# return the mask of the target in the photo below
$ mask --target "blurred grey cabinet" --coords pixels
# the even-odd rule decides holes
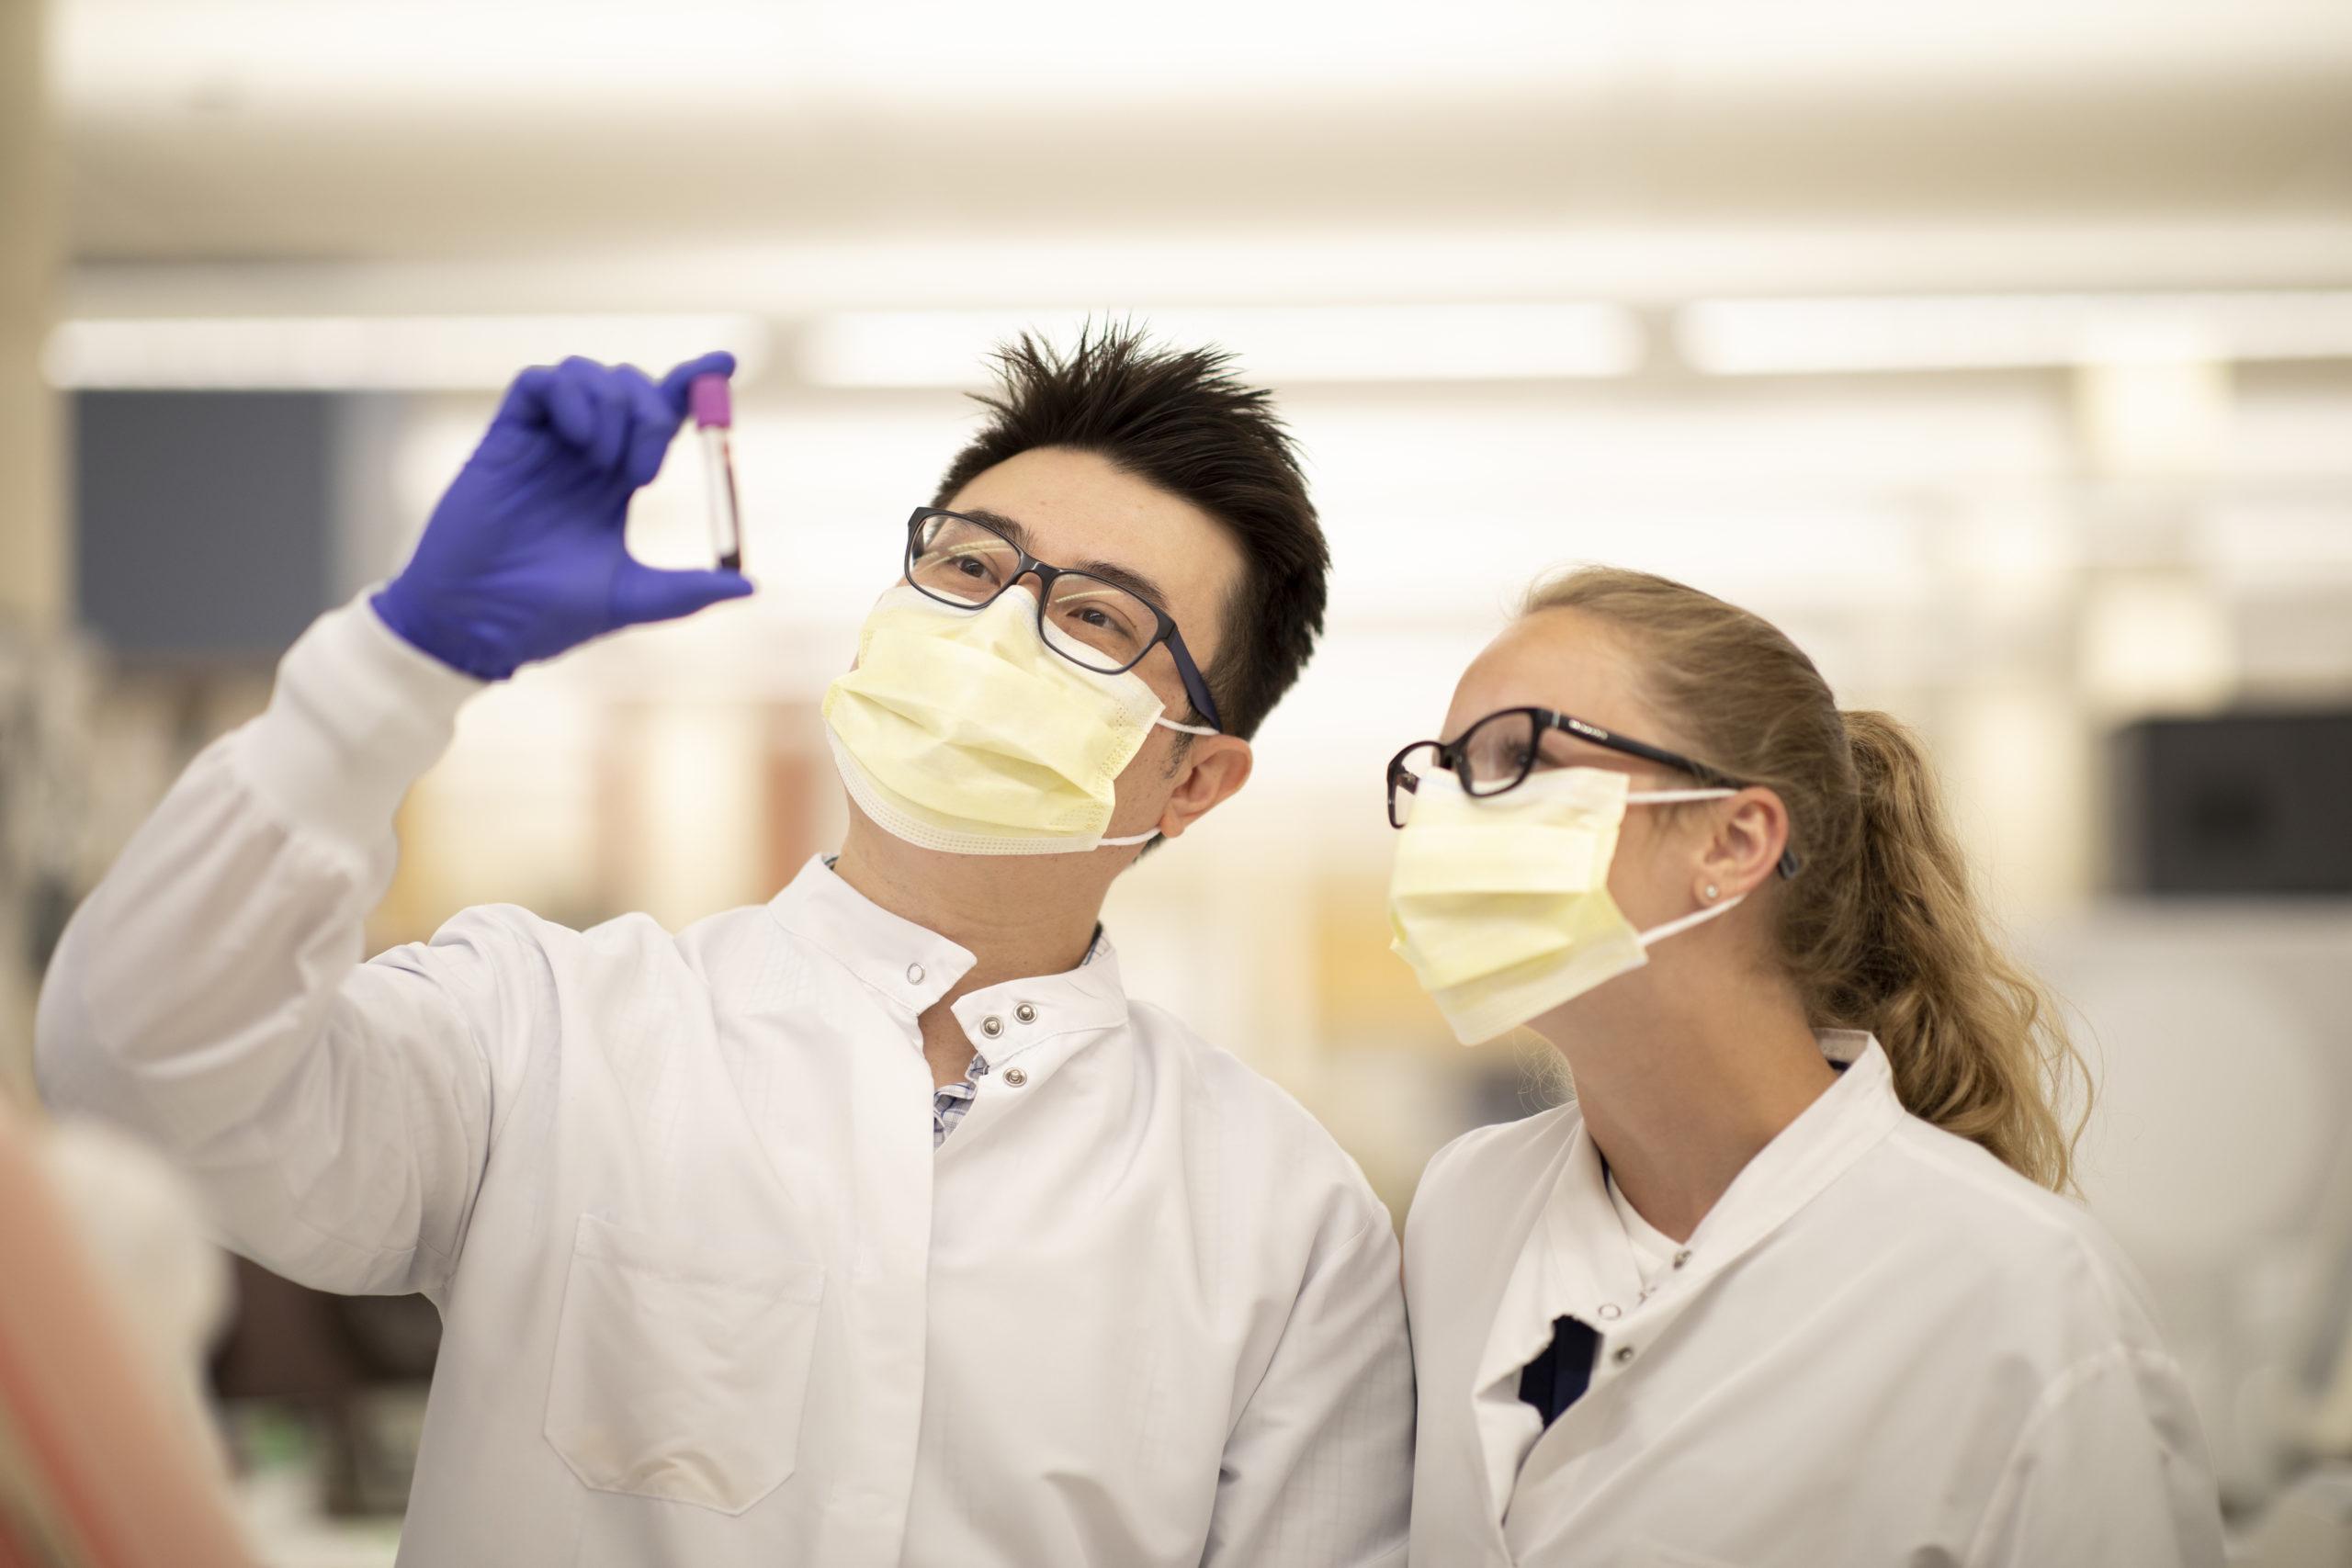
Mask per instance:
[[[306,392],[102,390],[79,393],[74,410],[74,464],[78,606],[83,625],[113,652],[129,658],[175,661],[274,659],[334,597],[330,581],[337,400],[333,394]]]

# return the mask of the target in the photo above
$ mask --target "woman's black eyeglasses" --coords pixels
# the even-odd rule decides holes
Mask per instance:
[[[1421,777],[1433,769],[1453,773],[1466,795],[1489,798],[1517,788],[1532,775],[1541,759],[1541,739],[1545,731],[1557,730],[1599,746],[1688,773],[1707,788],[1739,789],[1741,782],[1706,764],[1575,717],[1535,706],[1501,709],[1478,720],[1453,741],[1423,740],[1403,748],[1387,764],[1387,812],[1392,828],[1403,829]],[[1781,856],[1778,870],[1783,878],[1794,875],[1800,863],[1791,848]]]

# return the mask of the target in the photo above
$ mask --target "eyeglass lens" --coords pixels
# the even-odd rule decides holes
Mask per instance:
[[[1083,667],[1112,674],[1131,667],[1148,648],[1158,630],[1158,615],[1147,601],[1111,582],[1080,572],[1061,572],[1045,592],[1040,626],[1048,646]],[[910,550],[910,581],[922,592],[943,602],[975,606],[988,603],[1003,592],[1020,568],[1021,551],[1001,535],[967,519],[934,513],[918,525]]]
[[[1534,716],[1526,711],[1514,710],[1492,715],[1475,725],[1457,744],[1457,770],[1465,792],[1474,795],[1488,795],[1507,791],[1523,781],[1538,758],[1541,737]]]

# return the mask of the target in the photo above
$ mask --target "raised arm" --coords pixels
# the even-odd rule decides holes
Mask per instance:
[[[628,558],[621,541],[628,496],[657,471],[695,374],[732,367],[722,355],[681,367],[658,386],[638,372],[574,361],[519,377],[480,446],[436,508],[413,561],[382,592],[322,617],[285,657],[267,712],[200,754],[74,918],[45,977],[36,1032],[37,1072],[46,1099],[124,1123],[158,1145],[200,1184],[230,1244],[272,1268],[319,1288],[357,1292],[435,1290],[453,1268],[502,1104],[533,1050],[550,1046],[555,1013],[536,921],[517,909],[468,910],[426,944],[361,962],[363,917],[386,888],[396,855],[391,816],[409,785],[446,749],[459,705],[485,682],[623,625],[675,616],[750,589],[734,572],[655,572]]]

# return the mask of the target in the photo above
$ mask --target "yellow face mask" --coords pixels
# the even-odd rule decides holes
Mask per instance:
[[[1036,601],[1019,586],[977,610],[952,608],[902,583],[878,600],[862,632],[857,667],[832,682],[821,705],[829,739],[846,787],[863,812],[885,829],[917,846],[954,853],[1006,855],[1069,852],[1145,841],[1156,834],[1103,839],[1115,805],[1115,781],[1157,725],[1198,735],[1216,731],[1166,720],[1160,699],[1135,671],[1110,676],[1083,669],[1048,649],[1038,633]]]
[[[1723,788],[1630,793],[1629,774],[1607,769],[1566,768],[1533,775],[1514,790],[1484,798],[1467,795],[1451,773],[1422,776],[1399,838],[1389,895],[1394,950],[1410,964],[1463,1044],[1490,1040],[1645,962],[1649,944],[1721,914],[1740,901],[1737,897],[1645,931],[1637,931],[1619,910],[1608,890],[1608,874],[1628,806],[1724,798],[1736,792]]]

